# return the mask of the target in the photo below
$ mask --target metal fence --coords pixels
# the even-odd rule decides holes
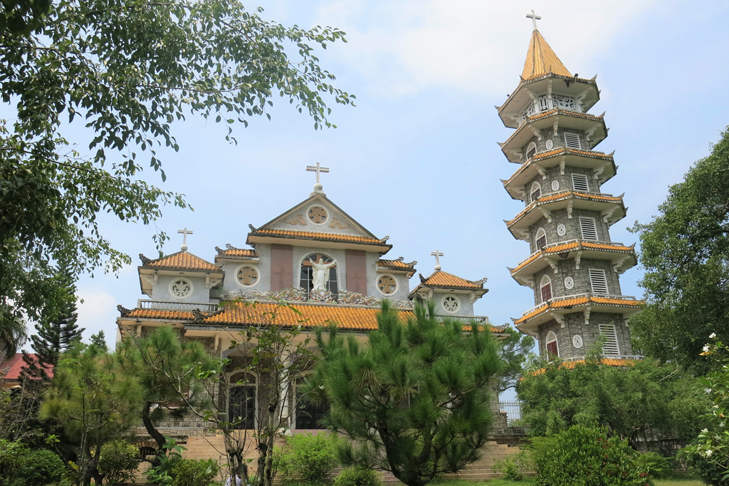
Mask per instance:
[[[507,427],[514,425],[514,422],[521,419],[521,408],[522,404],[518,400],[513,402],[498,402],[499,411],[506,414]]]

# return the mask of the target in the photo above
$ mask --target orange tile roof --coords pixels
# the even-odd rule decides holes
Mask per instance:
[[[594,243],[584,241],[580,242],[573,242],[549,247],[534,253],[528,258],[522,262],[510,272],[513,274],[520,270],[544,255],[562,253],[566,251],[571,251],[580,248],[587,249],[611,251],[612,252],[634,252],[634,245],[630,246],[605,244],[603,243]]]
[[[390,268],[404,270],[414,270],[414,266],[417,262],[406,263],[401,259],[395,260],[391,260],[381,259],[376,262],[378,267],[386,268]]]
[[[582,193],[570,191],[566,191],[544,196],[540,196],[537,200],[530,203],[511,220],[506,222],[508,228],[511,226],[533,209],[536,205],[568,198],[577,198],[605,202],[609,202],[622,203],[623,199],[622,196],[618,197],[601,195],[588,193]]]
[[[229,248],[225,250],[219,249],[216,247],[219,256],[245,257],[253,258],[257,258],[259,255],[255,250],[251,249],[247,249]]]
[[[521,76],[523,80],[527,80],[541,76],[550,73],[566,76],[571,76],[571,74],[557,56],[548,44],[539,31],[535,29],[531,38],[523,71]]]
[[[258,229],[249,233],[249,236],[263,236],[284,237],[302,239],[309,239],[329,241],[336,241],[391,246],[386,244],[384,241],[373,238],[361,236],[330,233],[272,229],[263,228],[265,229]]]
[[[135,318],[166,319],[189,320],[195,319],[191,312],[172,310],[154,309],[133,309],[123,317]]]
[[[519,318],[514,321],[517,325],[525,322],[545,312],[549,309],[561,309],[589,304],[609,305],[614,306],[636,307],[643,304],[643,301],[628,299],[593,297],[588,297],[578,297],[556,301],[549,302],[540,306]]]
[[[428,277],[421,280],[421,284],[428,286],[470,289],[483,289],[483,282],[480,283],[464,279],[460,277],[438,270]]]
[[[555,108],[550,110],[539,113],[528,117],[526,121],[532,121],[548,117],[554,115],[567,115],[571,117],[580,118],[597,121],[603,121],[603,115],[598,116],[592,115],[588,113],[583,113]]]
[[[578,150],[573,149],[561,148],[537,154],[533,156],[518,168],[510,178],[506,180],[502,180],[504,186],[508,185],[514,178],[531,166],[533,162],[540,160],[562,155],[578,155],[607,160],[613,160],[613,154],[605,154],[601,152],[597,152]]]
[[[637,360],[635,359],[621,359],[605,358],[601,358],[600,363],[608,366],[621,367],[630,366],[634,366]],[[579,364],[585,364],[585,359],[582,360],[568,361],[560,363],[560,368],[573,369]],[[533,375],[537,375],[542,374],[547,370],[543,368],[530,373]]]
[[[191,270],[220,271],[220,268],[209,262],[186,251],[181,251],[155,260],[147,261],[143,258],[143,267],[162,268],[167,268]]]

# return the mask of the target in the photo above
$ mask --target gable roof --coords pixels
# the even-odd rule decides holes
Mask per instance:
[[[572,75],[557,56],[538,30],[535,29],[532,34],[521,78],[527,80],[545,75],[551,73],[571,77]]]
[[[429,287],[438,288],[473,290],[484,290],[482,285],[486,282],[486,278],[476,281],[471,281],[437,269],[435,272],[426,278],[420,275],[421,285]]]
[[[193,254],[183,250],[154,260],[147,258],[141,252],[139,256],[143,264],[140,268],[146,268],[172,270],[183,270],[196,271],[217,272],[221,271],[219,267]]]
[[[23,359],[23,353],[17,353],[12,357],[7,359],[0,364],[0,379],[7,381],[15,381],[19,380],[22,372],[26,367],[26,363]],[[49,378],[53,377],[53,367],[47,367],[46,372]],[[29,353],[29,355],[37,364],[38,360],[36,353]]]
[[[408,263],[404,261],[404,257],[400,257],[394,260],[380,259],[376,262],[377,267],[386,269],[394,271],[402,271],[407,272],[408,277],[412,277],[416,271],[415,268],[417,261],[413,261]]]

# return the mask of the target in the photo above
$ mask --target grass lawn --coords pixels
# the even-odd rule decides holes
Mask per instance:
[[[517,482],[499,479],[485,482],[471,482],[463,480],[442,481],[431,483],[431,484],[439,486],[534,486],[535,482],[531,479],[527,479],[521,482]],[[705,483],[698,479],[688,478],[679,478],[675,479],[660,479],[654,480],[655,486],[705,486]]]

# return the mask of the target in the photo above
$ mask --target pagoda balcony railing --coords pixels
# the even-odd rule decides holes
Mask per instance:
[[[547,192],[541,193],[539,197],[536,201],[538,202],[541,198],[560,194],[573,193],[588,194],[592,196],[615,197],[613,194],[605,193],[598,192],[590,190],[584,191],[571,188],[561,189],[557,191]]]
[[[146,309],[158,309],[184,311],[192,311],[194,308],[204,312],[209,312],[218,310],[220,306],[216,303],[198,303],[158,301],[154,300],[140,299],[138,301],[137,308]]]
[[[628,296],[620,294],[607,294],[585,293],[579,293],[581,294],[576,294],[564,296],[554,297],[545,302],[539,304],[524,312],[523,315],[526,315],[551,303],[559,302],[564,300],[580,298],[585,297],[589,298],[592,297],[607,298],[625,300],[638,300],[633,296]]]
[[[490,325],[489,316],[470,316],[448,315],[436,314],[436,317],[442,318],[462,320],[465,321],[475,321],[479,324],[486,324]]]
[[[613,355],[605,354],[601,356],[601,358],[610,359],[631,359],[635,360],[642,359],[645,357],[642,355]],[[566,358],[560,360],[566,362],[578,361],[585,360],[587,356],[576,356],[578,357]]]
[[[533,258],[538,254],[553,247],[564,245],[572,243],[580,243],[584,242],[604,245],[608,245],[618,247],[625,247],[624,243],[614,242],[609,242],[597,240],[573,239],[569,239],[571,240],[566,240],[552,243],[545,246],[536,251],[531,254],[526,258],[520,262],[515,268],[517,268],[526,262]]]

